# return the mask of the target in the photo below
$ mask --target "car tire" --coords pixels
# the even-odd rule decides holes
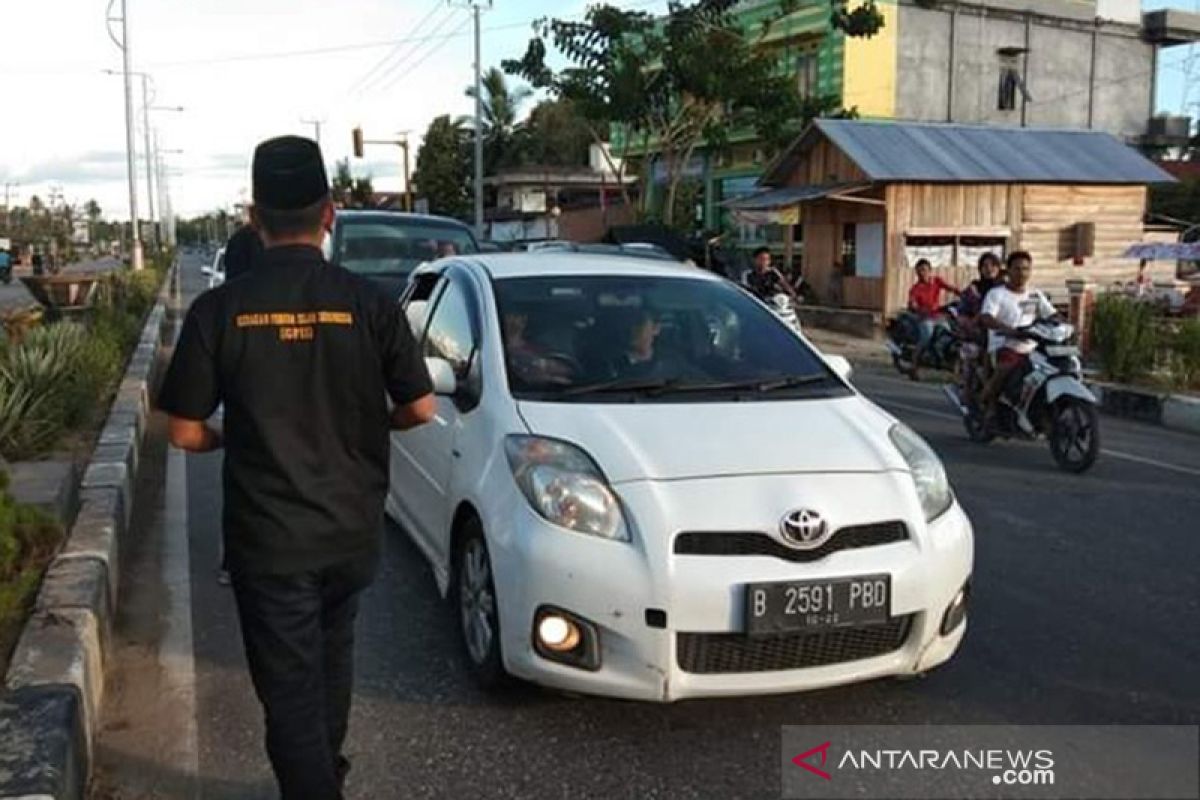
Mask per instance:
[[[469,672],[478,686],[489,691],[503,688],[510,682],[503,664],[498,606],[489,552],[481,523],[471,519],[465,525],[455,553],[454,586],[454,613]]]

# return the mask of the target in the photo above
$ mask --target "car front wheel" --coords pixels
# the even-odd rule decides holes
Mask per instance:
[[[455,576],[455,591],[459,627],[469,669],[476,682],[484,689],[496,689],[504,684],[507,676],[503,666],[500,645],[500,626],[494,580],[489,554],[482,528],[476,520],[468,523],[458,549]]]

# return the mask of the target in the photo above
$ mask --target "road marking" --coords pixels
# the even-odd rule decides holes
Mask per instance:
[[[1200,470],[1172,464],[1127,453],[1105,449],[1101,449],[1101,453],[1106,456],[1112,457],[1146,465],[1152,466],[1186,475],[1200,477]]]
[[[163,555],[162,576],[168,595],[165,632],[159,647],[159,659],[163,674],[163,683],[181,717],[182,733],[180,740],[163,749],[170,767],[185,777],[190,784],[196,780],[199,771],[196,690],[187,509],[186,453],[168,446],[163,537]]]
[[[1102,448],[1100,453],[1104,456],[1114,458],[1157,468],[1189,476],[1200,477],[1200,469],[1195,469],[1119,451]],[[954,421],[961,421],[961,416],[950,413],[932,410],[909,404],[885,399],[873,400],[882,405],[896,408],[933,417]]]

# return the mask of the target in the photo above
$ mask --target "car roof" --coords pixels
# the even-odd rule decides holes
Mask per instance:
[[[471,228],[459,220],[443,216],[383,210],[349,209],[338,209],[335,215],[335,220],[353,220],[362,221],[366,220],[391,221],[400,221],[412,223],[416,225],[443,226],[450,226],[464,229],[470,232]]]
[[[419,268],[418,273],[444,267],[448,260],[484,271],[490,278],[499,279],[526,277],[603,276],[666,277],[720,281],[719,277],[693,266],[671,261],[634,256],[582,253],[559,250],[548,250],[535,252],[487,253],[453,257]]]

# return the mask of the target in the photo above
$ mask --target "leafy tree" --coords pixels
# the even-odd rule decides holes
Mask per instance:
[[[471,198],[470,184],[471,166],[471,157],[467,133],[461,120],[453,120],[446,114],[434,119],[429,126],[417,155],[414,182],[421,196],[428,200],[431,212],[456,217],[466,217],[470,210]]]
[[[98,222],[102,216],[102,211],[101,207],[95,199],[90,199],[85,205],[84,212],[88,220],[93,223]]]
[[[609,159],[612,171],[622,174],[635,141],[645,153],[653,144],[665,169],[667,189],[662,221],[673,223],[676,196],[687,165],[699,147],[726,148],[732,131],[749,130],[768,142],[781,142],[796,132],[807,111],[792,79],[777,68],[776,56],[761,46],[779,23],[798,8],[801,0],[780,0],[776,11],[753,30],[745,31],[733,12],[738,0],[679,0],[670,4],[665,18],[604,4],[590,7],[583,21],[543,19],[535,23],[535,34],[522,58],[503,62],[503,68],[556,97],[569,100],[589,124],[595,142],[607,141],[610,129],[620,143],[618,160]],[[856,36],[874,35],[883,20],[872,0],[866,13],[845,13],[845,0],[831,0],[831,23]],[[556,71],[547,64],[548,43],[565,58],[569,66]],[[642,159],[643,188],[647,183],[650,159]],[[649,193],[642,189],[643,215]]]
[[[587,121],[583,118],[570,100],[558,99],[543,101],[533,108],[523,127],[525,134],[525,156],[529,163],[540,165],[565,167],[586,166],[589,162],[589,147],[593,140]]]
[[[484,174],[493,174],[498,168],[519,165],[524,147],[523,130],[519,123],[520,109],[533,92],[527,87],[510,88],[504,74],[500,69],[492,67],[481,78],[483,97],[481,105],[481,124],[484,142]],[[474,87],[468,87],[466,95],[471,98],[475,97]],[[471,118],[465,118],[464,123],[472,122]]]

